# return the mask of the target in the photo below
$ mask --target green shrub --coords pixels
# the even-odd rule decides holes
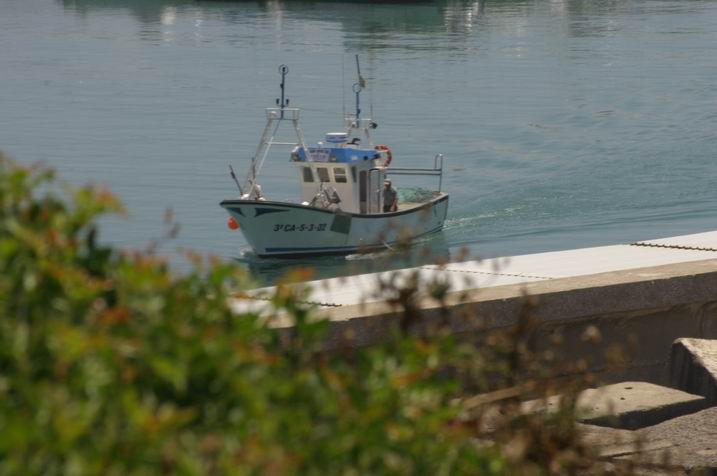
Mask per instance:
[[[465,389],[480,389],[486,373],[507,365],[499,360],[509,355],[494,347],[488,354],[440,332],[430,338],[410,337],[398,330],[385,344],[369,348],[324,352],[321,342],[327,328],[310,307],[302,306],[288,287],[282,287],[267,305],[290,316],[296,326],[288,339],[255,314],[236,315],[227,307],[233,293],[247,285],[247,278],[231,264],[191,257],[196,265],[190,273],[174,274],[164,260],[148,253],[118,251],[97,241],[97,219],[106,213],[122,213],[121,204],[106,190],[58,186],[52,172],[42,167],[23,167],[0,157],[0,474],[357,474],[517,474],[563,473],[593,467],[594,459],[580,441],[571,418],[512,419],[510,430],[486,435],[480,430],[480,411],[466,405]]]

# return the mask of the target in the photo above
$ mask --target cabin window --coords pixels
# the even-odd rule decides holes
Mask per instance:
[[[303,171],[303,181],[307,183],[309,183],[314,182],[314,179],[312,171],[310,167],[302,167]]]
[[[320,167],[316,169],[318,174],[320,182],[330,182],[330,179],[328,169],[324,167]]]
[[[356,167],[351,167],[351,171],[353,183],[356,183],[357,179],[356,178]]]
[[[336,183],[347,183],[347,179],[346,172],[345,168],[334,168],[334,179]]]

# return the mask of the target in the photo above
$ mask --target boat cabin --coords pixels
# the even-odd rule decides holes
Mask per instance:
[[[383,195],[381,191],[386,174],[387,164],[380,150],[360,145],[360,138],[350,138],[346,132],[327,133],[325,142],[319,142],[316,147],[308,148],[308,158],[303,147],[297,146],[292,150],[291,159],[298,167],[301,200],[305,204],[321,208],[338,209],[347,212],[363,214],[382,213]]]

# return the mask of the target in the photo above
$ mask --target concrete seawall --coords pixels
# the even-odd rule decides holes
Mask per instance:
[[[435,280],[450,286],[443,308],[427,297],[420,298],[421,318],[413,327],[418,332],[429,332],[433,325],[447,324],[454,333],[470,338],[480,338],[493,330],[510,326],[518,321],[529,296],[536,306],[533,311],[542,321],[530,338],[535,349],[545,348],[556,333],[562,335],[561,344],[549,344],[563,359],[586,359],[588,370],[600,372],[606,369],[606,358],[592,346],[586,345],[580,337],[589,325],[602,335],[600,350],[617,345],[629,354],[622,372],[604,376],[613,381],[629,379],[666,383],[671,343],[679,337],[717,338],[717,232],[638,243],[463,263],[452,263],[445,267],[427,266],[399,271],[310,282],[313,291],[307,300],[316,303],[332,323],[327,346],[333,348],[347,344],[361,346],[380,342],[394,326],[400,324],[403,314],[391,308],[385,296],[369,294],[379,280],[393,279],[398,281],[418,278],[422,284]],[[247,303],[237,302],[237,310]]]
[[[450,312],[448,319],[450,327],[454,333],[480,335],[494,329],[517,323],[529,294],[535,304],[535,313],[543,321],[531,339],[537,350],[550,345],[566,359],[586,359],[592,372],[605,369],[605,358],[591,346],[586,346],[581,337],[587,326],[594,326],[600,331],[603,345],[621,346],[630,356],[623,373],[614,375],[611,380],[630,379],[665,383],[667,378],[667,363],[672,342],[679,337],[717,338],[717,260],[707,260],[532,283],[494,287],[466,293],[452,293],[447,301]],[[343,336],[351,335],[355,345],[369,345],[379,341],[401,320],[401,313],[389,310],[383,302],[329,309],[327,313],[333,323],[329,347],[346,344]],[[429,302],[424,302],[421,326],[427,328],[443,319],[440,308]],[[562,343],[556,346],[549,337],[557,332],[562,336]]]

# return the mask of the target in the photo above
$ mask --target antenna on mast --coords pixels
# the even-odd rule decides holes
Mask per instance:
[[[282,77],[280,86],[281,92],[281,98],[276,98],[276,104],[280,107],[281,111],[281,119],[284,119],[284,108],[288,107],[289,103],[289,99],[287,97],[285,100],[285,76],[289,73],[289,69],[287,65],[284,64],[280,65],[278,70]]]

